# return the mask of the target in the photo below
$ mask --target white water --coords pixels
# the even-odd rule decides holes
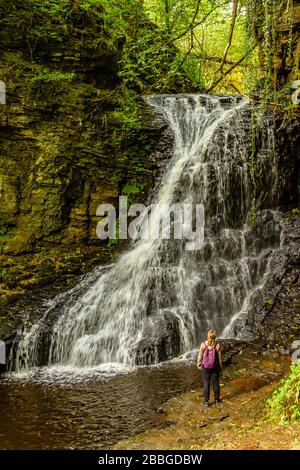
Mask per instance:
[[[161,332],[171,324],[178,329],[178,342],[173,335],[167,336],[164,345],[164,353],[168,358],[193,349],[208,328],[215,327],[220,333],[228,324],[247,304],[250,294],[260,283],[266,270],[267,262],[266,250],[248,242],[252,236],[251,229],[246,222],[246,215],[250,208],[248,154],[245,129],[239,125],[232,131],[232,120],[239,122],[239,113],[247,103],[239,98],[222,99],[214,96],[178,95],[150,97],[148,101],[158,112],[163,114],[174,135],[173,155],[155,198],[156,208],[150,213],[150,224],[157,224],[160,219],[161,205],[175,203],[204,203],[206,224],[205,246],[197,252],[185,251],[185,240],[139,240],[110,267],[92,272],[79,295],[68,294],[58,299],[60,314],[52,329],[48,360],[49,364],[61,364],[77,367],[89,367],[107,363],[119,363],[124,364],[157,362],[161,360],[159,338]],[[43,321],[22,335],[16,350],[16,370],[26,369],[39,364],[39,351]],[[276,224],[271,215],[267,214],[267,218]],[[143,340],[147,347],[141,348]],[[143,360],[146,349],[148,356]]]

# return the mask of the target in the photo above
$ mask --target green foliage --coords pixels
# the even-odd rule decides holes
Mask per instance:
[[[131,194],[134,194],[140,192],[140,188],[135,185],[132,185],[126,184],[122,190],[122,194],[127,196]]]
[[[141,121],[140,119],[138,106],[136,100],[136,95],[133,91],[128,89],[127,87],[123,87],[121,92],[118,96],[118,106],[117,110],[113,112],[113,117],[120,123],[122,135],[120,137],[121,139],[123,134],[129,139],[135,137],[141,126]]]
[[[38,0],[30,0],[28,3],[33,11],[38,11],[48,16],[53,16],[59,14],[64,13],[67,6],[70,5],[70,1],[66,0],[43,0],[43,2],[42,2]]]
[[[0,6],[4,13],[0,23],[0,27],[12,24],[23,36],[33,58],[37,42],[43,41],[49,44],[63,43],[66,38],[70,38],[81,28],[83,40],[91,40],[89,28],[91,24],[98,28],[102,39],[93,38],[94,48],[98,48],[104,37],[107,46],[118,52],[122,49],[119,64],[119,76],[123,87],[142,93],[197,90],[202,91],[212,88],[214,92],[241,92],[248,94],[255,89],[261,92],[262,101],[278,103],[285,108],[291,107],[290,90],[280,88],[276,82],[274,58],[277,45],[277,33],[276,28],[283,11],[289,28],[287,46],[287,62],[291,58],[293,43],[293,13],[291,0],[239,0],[232,38],[228,45],[234,2],[227,0],[130,0],[123,1],[113,0],[14,0],[12,5],[4,0],[0,0]],[[124,117],[124,132],[130,131],[136,127],[137,120],[133,121],[128,117]],[[253,51],[253,46],[258,43],[260,47]],[[240,65],[233,65],[242,58]],[[225,58],[224,50],[229,45]],[[223,57],[225,61],[221,67]]]
[[[38,0],[15,0],[11,6],[10,2],[0,1],[0,8],[4,10],[5,15],[0,21],[0,26],[7,26],[11,25],[16,27],[19,34],[23,35],[32,54],[36,45],[36,41],[43,39],[49,41],[49,40],[61,42],[66,35],[67,31],[66,26],[66,17],[71,11],[71,3],[67,0],[45,0],[42,2]]]
[[[30,80],[35,81],[43,81],[48,82],[58,80],[71,80],[76,77],[76,74],[74,73],[51,72],[46,72],[35,76]]]
[[[269,415],[271,419],[281,420],[279,421],[284,424],[290,421],[300,422],[300,363],[292,364],[290,375],[281,382],[278,388],[267,402]]]
[[[82,0],[84,1],[79,1],[78,4],[79,4],[81,9],[85,11],[88,11],[96,7],[102,6],[103,5],[103,1],[99,0]]]
[[[131,205],[137,202],[138,198],[138,194],[142,192],[144,188],[144,184],[143,183],[139,183],[133,182],[132,184],[128,183],[123,187],[122,191],[122,195],[127,196],[128,200],[128,204]]]

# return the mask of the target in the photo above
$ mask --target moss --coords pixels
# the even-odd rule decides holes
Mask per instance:
[[[47,82],[57,80],[71,80],[75,78],[77,74],[73,73],[51,72],[45,71],[44,72],[38,75],[35,76],[30,80],[35,81],[45,81]]]
[[[79,77],[67,83],[55,75],[56,80],[33,80],[27,75],[26,62],[19,66],[17,76],[11,65],[14,56],[8,55],[3,70],[13,84],[9,91],[18,97],[18,103],[9,102],[4,113],[2,122],[8,122],[12,130],[13,140],[7,138],[7,133],[3,127],[3,147],[6,155],[1,160],[5,175],[2,205],[4,209],[3,224],[16,224],[15,232],[1,242],[2,251],[16,254],[35,249],[49,243],[97,243],[95,232],[95,216],[97,205],[104,202],[115,203],[122,188],[128,183],[151,188],[156,165],[147,161],[147,156],[154,147],[157,137],[142,128],[141,108],[133,99],[133,92],[115,93],[108,99],[110,91],[98,88],[97,84],[92,85]],[[132,111],[135,116],[132,121],[128,118]],[[145,175],[144,181],[140,177],[141,173]],[[18,140],[13,139],[18,135]]]

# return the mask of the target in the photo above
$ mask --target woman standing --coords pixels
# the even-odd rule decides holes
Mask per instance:
[[[197,363],[197,367],[202,370],[203,377],[204,383],[204,405],[209,407],[210,388],[211,381],[212,383],[214,393],[215,403],[220,403],[220,390],[219,379],[220,371],[222,367],[222,361],[221,356],[220,345],[216,341],[216,330],[208,330],[207,340],[201,344],[198,356]]]

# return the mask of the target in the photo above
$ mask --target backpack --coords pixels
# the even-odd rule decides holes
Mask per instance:
[[[209,349],[207,344],[205,341],[205,347],[203,355],[202,363],[202,367],[206,369],[212,369],[215,367],[216,357],[216,347],[214,347],[211,349]]]

